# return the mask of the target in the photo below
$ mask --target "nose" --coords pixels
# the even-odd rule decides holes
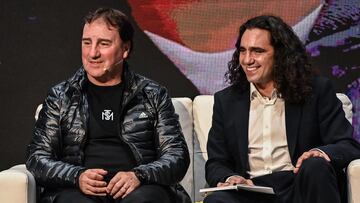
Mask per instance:
[[[89,52],[89,56],[92,58],[98,58],[100,56],[100,52],[97,45],[95,44],[93,45],[92,45],[90,50]]]
[[[244,52],[240,54],[240,59],[241,63],[248,65],[252,64],[253,62],[254,64],[254,60],[251,54],[251,52],[247,51]]]

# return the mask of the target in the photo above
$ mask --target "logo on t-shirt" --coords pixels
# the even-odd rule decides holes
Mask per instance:
[[[113,112],[110,110],[104,110],[102,113],[102,120],[107,120],[105,121],[113,120]]]
[[[142,112],[139,116],[140,119],[144,118],[148,118],[148,115],[144,112]]]

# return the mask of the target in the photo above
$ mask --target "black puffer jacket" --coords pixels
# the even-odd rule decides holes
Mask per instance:
[[[174,108],[165,88],[152,81],[129,70],[125,63],[125,87],[122,106],[121,129],[122,134],[121,138],[129,145],[137,162],[136,168],[144,174],[146,182],[172,186],[173,191],[181,191],[183,198],[185,190],[177,183],[184,177],[189,165],[189,153],[178,121],[178,117],[174,112]],[[84,153],[84,147],[87,134],[87,123],[89,115],[87,98],[84,92],[84,87],[88,81],[84,70],[82,67],[72,78],[59,84],[52,88],[44,102],[34,129],[33,138],[28,148],[27,169],[34,175],[38,185],[47,189],[42,194],[44,202],[52,202],[56,196],[58,189],[65,187],[77,187],[78,177],[83,169]],[[147,117],[139,116],[142,112],[146,113]]]

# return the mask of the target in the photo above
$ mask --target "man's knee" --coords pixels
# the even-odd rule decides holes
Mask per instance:
[[[157,185],[143,185],[136,189],[123,199],[122,199],[121,203],[132,203],[134,202],[139,203],[168,203],[172,202],[171,197],[169,191],[165,188],[161,186]]]
[[[239,200],[237,200],[231,192],[222,191],[218,191],[206,196],[204,200],[204,203],[237,203],[241,201]]]
[[[84,194],[80,191],[76,189],[65,189],[58,194],[55,200],[56,203],[78,203],[83,202],[94,203],[98,202],[96,198],[97,197],[92,197]]]
[[[298,173],[295,177],[295,188],[294,199],[298,200],[301,202],[340,202],[340,198],[339,191],[337,183],[337,178],[336,173],[333,167],[329,162],[322,158],[318,157],[313,157],[305,160],[302,164]]]
[[[316,169],[323,170],[332,170],[332,166],[331,165],[328,161],[323,158],[319,157],[311,157],[305,160],[304,160],[301,166],[300,170],[303,170],[305,172],[309,171],[311,172]]]
[[[225,197],[224,196],[223,192],[215,192],[211,194],[206,196],[203,202],[206,203],[214,203],[221,202],[225,199],[227,198]]]
[[[152,201],[147,198],[147,195],[142,195],[138,193],[132,194],[130,193],[128,196],[121,200],[121,203],[129,203],[136,202],[141,203],[150,202]]]
[[[320,180],[324,178],[326,179],[330,176],[335,176],[335,173],[333,168],[331,164],[323,158],[319,157],[312,157],[305,160],[304,160],[300,168],[299,175],[300,175],[305,178],[310,178],[316,180]]]

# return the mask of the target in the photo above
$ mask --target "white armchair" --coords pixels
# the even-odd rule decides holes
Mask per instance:
[[[213,96],[208,95],[196,96],[193,102],[193,106],[194,128],[195,136],[199,144],[201,151],[204,160],[207,160],[207,156],[206,145],[208,137],[208,133],[210,129],[212,120],[211,118],[212,114],[212,108],[214,103]],[[352,161],[347,167],[348,189],[348,203],[360,203],[360,159]],[[343,108],[345,113],[345,117],[352,123],[352,115],[353,117],[352,108],[352,104],[350,100],[346,95],[341,93],[337,93],[337,96],[343,104]],[[204,167],[202,166],[198,166],[195,164],[200,162],[195,156],[194,161],[195,165],[194,166],[196,171],[196,167]],[[194,176],[195,186],[197,186],[196,182],[203,182],[205,181],[197,179]],[[204,180],[204,170],[202,175],[197,174],[197,177],[202,177]],[[200,188],[196,188],[196,192],[198,192]],[[201,186],[204,187],[204,185]]]
[[[21,164],[22,165],[17,165],[9,169],[0,172],[0,203],[36,203],[36,185],[35,180],[31,173],[27,171],[25,165]]]

